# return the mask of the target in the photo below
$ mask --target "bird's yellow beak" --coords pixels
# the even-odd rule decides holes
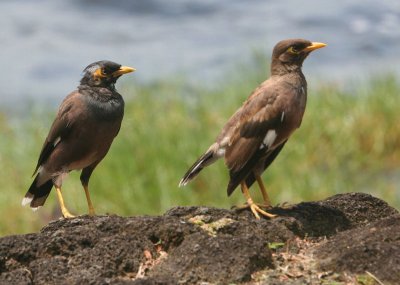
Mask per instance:
[[[126,66],[122,66],[119,68],[120,69],[116,71],[112,74],[114,77],[119,76],[123,74],[124,74],[136,71],[136,69],[131,67]]]
[[[311,42],[313,43],[309,46],[302,50],[307,52],[315,50],[327,46],[325,43],[315,42]]]

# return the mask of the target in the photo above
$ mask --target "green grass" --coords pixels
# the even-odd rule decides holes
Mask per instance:
[[[240,191],[236,191],[229,199],[226,195],[228,174],[222,160],[206,169],[190,184],[183,189],[176,186],[187,169],[211,144],[228,118],[243,102],[255,86],[263,80],[267,68],[261,65],[239,67],[240,72],[228,76],[213,87],[202,87],[185,84],[183,80],[165,80],[146,85],[120,86],[120,91],[126,99],[127,103],[123,126],[109,153],[93,174],[90,185],[94,205],[99,214],[112,213],[123,215],[161,214],[171,207],[181,205],[203,205],[228,208],[243,201]],[[272,199],[275,203],[304,201],[322,199],[334,194],[355,191],[367,192],[384,199],[393,206],[400,208],[400,130],[398,110],[400,103],[400,84],[390,75],[349,89],[353,92],[343,91],[331,83],[309,81],[309,91],[308,104],[301,128],[294,134],[280,155],[263,176]],[[43,141],[56,111],[34,111],[17,123],[0,115],[0,131],[2,135],[0,142],[0,205],[3,216],[0,220],[0,235],[5,235],[37,231],[57,215],[58,207],[55,194],[50,195],[44,207],[35,213],[19,205],[32,180],[31,176]],[[67,205],[73,213],[82,214],[87,212],[85,196],[79,181],[79,173],[73,171],[63,185]],[[256,199],[261,199],[255,186],[252,192]]]

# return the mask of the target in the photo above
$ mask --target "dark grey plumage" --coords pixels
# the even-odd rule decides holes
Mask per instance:
[[[21,204],[29,204],[33,209],[43,205],[54,184],[58,192],[60,203],[64,217],[72,216],[65,207],[61,194],[61,188],[64,177],[72,170],[82,169],[81,180],[87,196],[90,214],[94,214],[94,210],[91,204],[88,189],[89,180],[92,172],[107,153],[113,140],[119,131],[124,113],[124,101],[122,97],[116,90],[114,85],[119,77],[123,74],[134,71],[133,67],[125,67],[111,61],[100,61],[91,64],[85,68],[80,84],[77,89],[65,98],[61,105],[42,148],[35,171],[36,176]]]

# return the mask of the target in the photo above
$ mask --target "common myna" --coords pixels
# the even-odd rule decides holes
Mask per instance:
[[[135,68],[128,67],[109,61],[98,61],[86,67],[78,88],[66,97],[59,108],[58,113],[51,127],[48,135],[43,145],[34,174],[36,177],[22,201],[22,205],[30,204],[31,208],[36,209],[44,204],[54,184],[62,213],[65,218],[74,217],[65,206],[61,191],[62,182],[70,171],[82,169],[80,177],[86,196],[90,215],[94,215],[95,211],[90,198],[88,185],[91,174],[100,161],[105,157],[113,140],[119,132],[124,113],[124,101],[121,95],[115,90],[115,83],[121,75],[135,71]]]
[[[273,50],[272,56],[270,78],[262,83],[233,115],[225,125],[214,143],[190,168],[180,182],[178,186],[183,186],[196,177],[203,168],[213,163],[218,159],[224,157],[230,175],[230,179],[227,189],[228,197],[240,185],[248,206],[258,220],[260,214],[270,218],[275,216],[261,209],[251,198],[248,189],[256,180],[260,188],[266,207],[271,207],[271,203],[260,176],[263,172],[272,162],[280,152],[292,133],[300,126],[305,109],[307,96],[307,83],[301,69],[303,62],[310,52],[326,46],[325,44],[301,39],[289,39],[278,42]]]

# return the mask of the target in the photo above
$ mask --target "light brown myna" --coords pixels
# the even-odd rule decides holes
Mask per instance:
[[[135,71],[135,68],[128,67],[109,61],[100,61],[91,64],[83,70],[84,74],[77,89],[66,97],[59,108],[58,113],[51,127],[48,135],[43,145],[34,174],[36,177],[22,201],[22,205],[30,204],[31,208],[36,209],[44,204],[54,184],[62,213],[65,218],[74,217],[65,206],[61,191],[62,181],[71,170],[82,170],[80,178],[86,195],[90,215],[94,215],[95,211],[90,199],[88,185],[91,174],[100,161],[105,157],[113,140],[119,132],[124,113],[124,101],[121,95],[115,90],[115,84],[118,78],[123,74]]]
[[[292,133],[300,126],[305,109],[307,96],[307,83],[301,69],[303,62],[310,52],[325,46],[325,44],[301,39],[288,39],[277,43],[273,50],[271,66],[271,77],[260,85],[234,114],[225,125],[214,143],[209,148],[190,168],[180,182],[178,186],[183,186],[196,177],[203,168],[223,157],[230,173],[230,179],[227,189],[228,196],[240,185],[249,207],[258,220],[259,214],[269,217],[275,216],[261,209],[251,198],[248,189],[256,180],[260,188],[266,207],[271,207],[271,203],[260,176],[277,156]]]

